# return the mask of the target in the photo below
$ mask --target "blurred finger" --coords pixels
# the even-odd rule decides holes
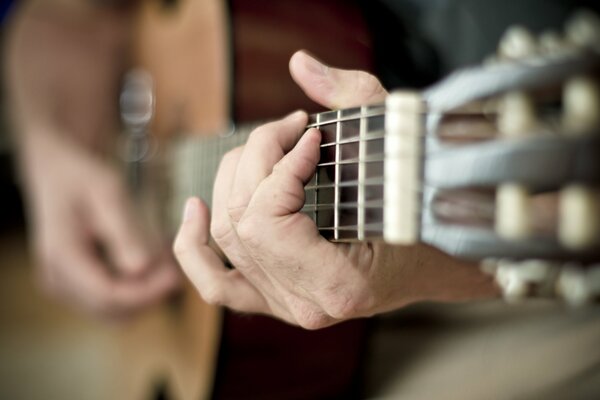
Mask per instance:
[[[158,301],[178,285],[178,277],[176,271],[170,268],[160,268],[148,275],[138,279],[126,279],[112,276],[92,247],[83,243],[72,242],[64,243],[65,247],[64,251],[52,262],[56,280],[60,286],[57,290],[62,297],[92,313],[103,316],[115,317],[134,312]]]
[[[114,179],[106,179],[92,196],[88,217],[105,245],[110,259],[118,271],[127,276],[139,275],[147,271],[151,265],[155,254],[141,230],[129,197],[124,186],[120,180]]]
[[[329,67],[303,51],[299,51],[294,54],[290,60],[290,73],[296,82],[311,99],[324,106],[331,109],[337,109],[382,102],[388,94],[379,81],[374,76],[363,71],[345,70]]]

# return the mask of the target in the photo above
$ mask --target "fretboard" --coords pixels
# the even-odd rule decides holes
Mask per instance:
[[[384,133],[384,122],[385,106],[382,104],[327,112],[311,115],[307,128],[316,127],[322,132],[321,157],[314,176],[305,188],[305,205],[301,210],[313,219],[322,235],[331,240],[361,240],[367,238],[378,238],[383,235]],[[211,204],[214,179],[221,159],[226,152],[244,143],[255,125],[237,127],[231,135],[207,138],[190,135],[176,144],[171,155],[172,208],[173,224],[179,223],[181,208],[186,198],[193,195],[199,196]]]

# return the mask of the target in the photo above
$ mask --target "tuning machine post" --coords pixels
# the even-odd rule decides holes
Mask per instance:
[[[545,260],[536,260],[484,259],[479,266],[484,273],[493,276],[496,283],[501,290],[504,300],[510,304],[518,304],[529,298],[551,298],[560,297],[568,306],[579,307],[589,304],[600,297],[600,265],[595,265],[584,267],[575,263],[562,263]]]

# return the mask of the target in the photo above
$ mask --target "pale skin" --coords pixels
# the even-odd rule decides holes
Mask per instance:
[[[105,156],[116,133],[114,107],[115,92],[119,78],[119,54],[126,37],[127,15],[108,9],[99,10],[79,2],[64,1],[46,4],[42,1],[26,3],[15,15],[7,46],[7,80],[20,169],[28,210],[33,249],[37,258],[36,275],[42,288],[51,295],[92,315],[111,318],[123,318],[162,299],[178,287],[180,279],[176,264],[161,244],[159,237],[145,234],[138,220],[124,180]]]
[[[222,160],[215,182],[212,214],[199,198],[190,198],[186,204],[182,223],[174,244],[176,257],[203,299],[209,303],[223,305],[242,312],[267,314],[307,329],[318,329],[344,320],[375,315],[421,301],[457,302],[494,297],[499,294],[491,279],[480,272],[476,264],[455,259],[429,246],[391,246],[379,243],[334,244],[321,237],[311,219],[299,212],[304,202],[304,186],[314,172],[319,156],[320,131],[313,129],[306,131],[307,115],[300,111],[277,121],[261,126],[252,133],[246,145],[229,152]],[[303,52],[298,52],[290,60],[290,74],[308,96],[325,107],[334,109],[384,101],[386,92],[375,77],[361,71],[346,71],[328,67]],[[228,269],[216,251],[208,244],[211,236],[235,268]]]

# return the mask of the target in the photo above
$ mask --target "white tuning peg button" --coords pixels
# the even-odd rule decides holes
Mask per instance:
[[[571,78],[565,85],[563,95],[563,125],[567,134],[575,134],[584,133],[591,130],[595,127],[600,126],[600,90],[596,81],[590,77],[582,76]]]
[[[518,184],[507,183],[501,185],[497,188],[496,197],[495,229],[497,234],[501,237],[508,240],[518,240],[526,238],[531,234],[531,205],[530,194],[525,186]]]
[[[559,196],[559,225],[558,234],[560,242],[566,247],[575,250],[585,249],[598,242],[600,234],[600,213],[599,206],[600,200],[598,194],[593,190],[579,184],[575,184],[562,189]]]
[[[561,272],[557,280],[556,287],[557,291],[570,306],[577,307],[587,304],[591,299],[591,292],[588,286],[586,274],[581,268],[573,266],[566,266]]]
[[[553,31],[548,31],[541,34],[538,41],[539,43],[539,48],[541,53],[549,55],[552,55],[561,53],[567,49],[567,44],[564,38],[561,37],[557,32]]]
[[[596,14],[587,10],[580,10],[566,23],[566,33],[570,42],[578,46],[598,46],[600,43],[600,20]]]
[[[552,279],[555,267],[545,260],[527,260],[521,261],[499,260],[495,272],[495,278],[502,291],[505,300],[510,303],[516,303],[525,298],[532,287],[542,287]]]
[[[525,136],[533,131],[537,125],[537,118],[534,103],[530,96],[523,92],[516,91],[506,94],[502,99],[500,106],[500,110],[498,124],[498,130],[504,136],[508,137]]]
[[[526,297],[528,289],[528,285],[526,281],[519,273],[518,265],[511,262],[503,262],[498,265],[495,277],[496,281],[502,292],[503,297],[507,303],[518,303]]]
[[[521,26],[513,26],[506,31],[501,40],[498,51],[500,57],[510,59],[520,59],[531,56],[535,54],[537,46],[535,37],[525,28]]]

